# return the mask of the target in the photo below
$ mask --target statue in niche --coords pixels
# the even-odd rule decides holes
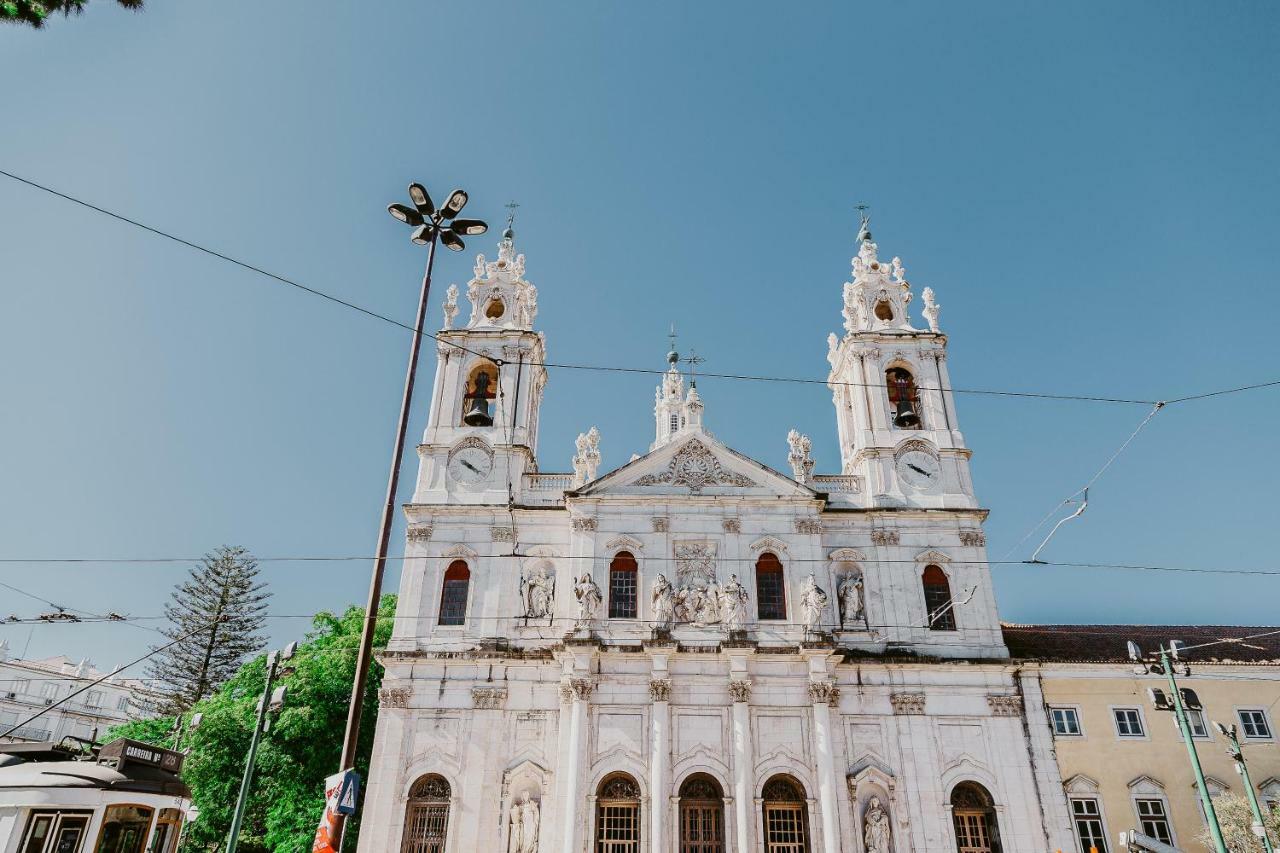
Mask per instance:
[[[721,592],[721,600],[720,613],[723,624],[730,631],[738,631],[743,630],[746,619],[746,604],[748,600],[748,594],[746,588],[740,583],[736,574],[732,574]]]
[[[891,853],[891,832],[889,819],[881,805],[879,797],[874,796],[870,798],[864,818],[864,837],[866,853]]]
[[[675,616],[674,611],[673,591],[670,583],[664,575],[660,573],[654,581],[651,594],[655,626],[660,630],[670,630]]]
[[[817,629],[821,621],[823,612],[829,600],[828,594],[817,585],[815,573],[810,572],[801,589],[800,603],[802,620],[806,631],[813,631]]]
[[[538,804],[526,790],[519,800],[512,803],[510,810],[510,819],[511,829],[508,849],[509,853],[537,853],[540,824],[540,814]]]
[[[865,623],[863,587],[863,579],[861,575],[855,572],[851,572],[844,577],[838,591],[838,598],[841,620],[841,626],[846,629],[856,629]]]
[[[574,591],[578,606],[578,614],[577,621],[580,626],[595,619],[602,602],[602,595],[600,589],[589,573],[584,573],[575,585]]]
[[[521,596],[524,602],[526,618],[546,618],[552,614],[554,598],[554,578],[548,571],[545,563],[540,563],[521,579]]]

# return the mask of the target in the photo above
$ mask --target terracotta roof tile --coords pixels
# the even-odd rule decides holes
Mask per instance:
[[[1280,628],[1272,626],[1104,625],[1036,625],[1002,624],[1003,636],[1012,658],[1032,660],[1095,662],[1128,661],[1126,641],[1133,640],[1145,652],[1152,652],[1171,639],[1177,639],[1190,646],[1272,632],[1270,636],[1191,649],[1185,654],[1188,661],[1249,663],[1280,662]]]

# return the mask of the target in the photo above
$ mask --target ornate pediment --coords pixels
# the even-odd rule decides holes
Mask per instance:
[[[716,455],[706,444],[696,438],[687,442],[679,448],[663,471],[642,476],[634,482],[638,486],[650,486],[668,484],[687,487],[692,493],[699,493],[706,486],[727,485],[745,487],[757,486],[756,482],[747,477],[724,468]]]
[[[586,484],[571,494],[576,497],[645,496],[652,494],[704,496],[724,493],[726,489],[749,491],[761,496],[812,498],[817,494],[814,490],[724,445],[708,434],[699,432],[663,445]]]

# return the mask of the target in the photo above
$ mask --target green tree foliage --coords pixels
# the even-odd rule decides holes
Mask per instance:
[[[38,28],[43,26],[49,17],[59,12],[66,16],[82,13],[87,0],[0,0],[0,21],[27,24]],[[136,10],[142,8],[143,0],[115,0],[120,6]]]
[[[364,608],[350,607],[341,616],[320,613],[294,658],[284,664],[290,671],[277,682],[289,686],[285,707],[274,718],[260,745],[249,803],[241,835],[240,850],[246,853],[308,853],[324,806],[323,780],[338,769],[351,684],[364,616]],[[201,815],[188,829],[183,851],[214,851],[225,845],[259,699],[267,674],[265,654],[247,663],[214,694],[191,709],[203,715],[199,728],[184,737],[183,747],[189,750],[182,773]],[[381,668],[375,664],[370,671],[355,768],[366,779],[377,713]],[[130,723],[112,730],[107,738],[127,737],[162,745],[173,745],[173,716]],[[375,645],[382,649],[391,635],[396,596],[388,595],[380,603]],[[353,851],[359,824],[348,827],[346,849]]]
[[[266,640],[262,633],[269,594],[257,579],[259,569],[256,561],[245,548],[224,546],[205,556],[201,563],[191,569],[189,578],[177,586],[164,611],[169,624],[162,632],[171,639],[192,636],[154,657],[149,664],[149,674],[160,686],[157,691],[162,695],[159,710],[172,714],[181,713],[206,697],[235,674],[247,657],[262,650]]]
[[[1263,851],[1261,841],[1252,832],[1253,816],[1250,805],[1245,795],[1232,792],[1227,792],[1213,798],[1214,807],[1227,847],[1234,853],[1251,853]],[[1264,806],[1263,812],[1266,828],[1274,845],[1280,842],[1280,812],[1267,810]],[[1208,849],[1213,849],[1214,842],[1206,824],[1197,838]]]

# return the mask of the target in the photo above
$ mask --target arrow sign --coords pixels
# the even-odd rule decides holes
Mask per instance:
[[[344,772],[335,810],[338,814],[351,815],[355,813],[359,793],[360,777],[354,770],[348,770]]]

